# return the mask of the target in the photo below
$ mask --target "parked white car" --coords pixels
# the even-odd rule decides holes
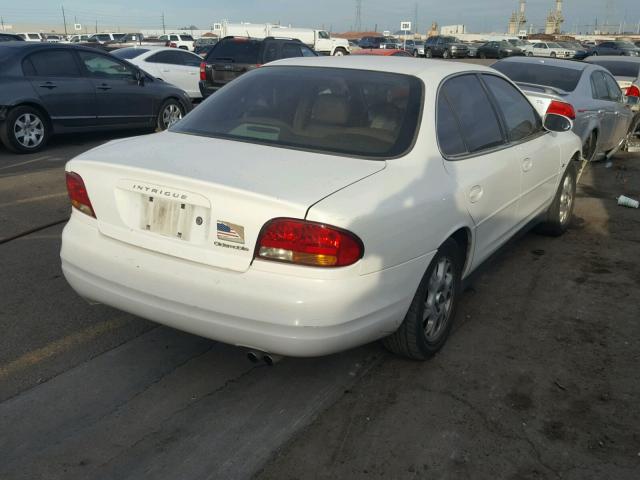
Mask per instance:
[[[546,232],[557,235],[567,230],[573,207],[580,142],[567,118],[551,114],[543,121],[521,91],[498,71],[477,65],[415,59],[358,56],[286,59],[248,72],[190,113],[166,133],[114,141],[80,155],[66,164],[67,185],[74,209],[62,237],[62,269],[69,283],[81,296],[195,334],[263,352],[296,356],[321,356],[383,338],[388,349],[408,357],[423,360],[441,348],[450,332],[463,280],[521,228],[540,219]]]
[[[23,33],[18,33],[17,35],[24,39],[25,41],[30,42],[42,42],[46,41],[46,38],[44,34],[35,32],[25,32]]]
[[[81,43],[88,42],[89,36],[88,34],[84,34],[80,35],[73,35],[69,38],[68,43]]]
[[[521,47],[523,51],[525,51],[527,56],[539,56],[555,58],[566,58],[571,59],[576,55],[576,51],[574,50],[567,49],[554,42],[539,42]]]
[[[166,42],[166,46],[190,51],[194,51],[194,46],[195,40],[191,35],[183,34],[171,34],[167,35],[163,35],[159,37],[160,41]]]
[[[120,33],[98,33],[94,34],[90,34],[87,40],[89,42],[94,42],[102,44],[116,40],[117,40],[126,34]]]
[[[137,46],[113,50],[112,54],[137,66],[151,75],[174,85],[182,89],[193,99],[202,97],[199,87],[201,57],[193,53],[179,49],[169,47]]]

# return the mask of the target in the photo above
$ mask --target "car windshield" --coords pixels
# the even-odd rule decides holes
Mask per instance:
[[[219,41],[208,56],[208,60],[229,60],[236,63],[251,64],[259,64],[258,58],[260,43],[255,40],[251,40],[244,38],[236,38],[232,39]]]
[[[509,77],[512,81],[552,87],[568,92],[575,90],[582,74],[581,70],[541,64],[540,62],[515,62],[503,61],[493,65],[494,68]]]
[[[171,129],[175,132],[256,143],[274,146],[378,159],[400,156],[410,148],[416,134],[422,106],[422,83],[416,77],[391,73],[332,68],[273,66],[252,71],[224,87]]]
[[[625,62],[615,61],[597,60],[593,60],[591,63],[601,66],[607,69],[612,75],[620,77],[630,77],[637,78],[640,74],[640,62]]]
[[[124,59],[132,59],[137,57],[149,51],[149,49],[139,48],[124,48],[122,49],[118,49],[112,52],[113,55],[119,58]]]

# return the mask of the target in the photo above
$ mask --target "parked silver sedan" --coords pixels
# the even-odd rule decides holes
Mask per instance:
[[[493,67],[517,83],[541,114],[562,112],[575,117],[573,130],[580,138],[583,143],[583,157],[587,160],[594,160],[613,153],[624,146],[633,116],[630,106],[630,100],[626,97],[609,71],[599,65],[555,59],[544,59],[520,57],[503,59],[495,63]]]

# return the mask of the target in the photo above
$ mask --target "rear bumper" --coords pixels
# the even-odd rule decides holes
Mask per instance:
[[[211,86],[208,82],[204,81],[199,81],[199,89],[201,93],[203,99],[206,98],[216,92],[221,87],[215,87]]]
[[[67,280],[76,292],[92,301],[105,304],[147,319],[198,335],[231,344],[289,356],[309,357],[326,355],[374,341],[393,332],[404,318],[419,281],[432,255],[421,257],[405,264],[369,275],[351,275],[347,278],[317,279],[278,274],[253,267],[243,273],[221,270],[150,251],[109,238],[99,233],[94,220],[81,218],[82,214],[75,212],[63,232],[61,255],[62,269]]]

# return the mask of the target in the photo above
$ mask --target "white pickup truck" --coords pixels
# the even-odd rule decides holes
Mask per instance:
[[[348,41],[344,39],[332,38],[328,31],[303,28],[296,28],[284,26],[268,24],[259,24],[245,23],[233,24],[224,22],[214,25],[213,31],[221,38],[229,36],[248,37],[258,39],[262,39],[268,37],[298,39],[307,45],[321,55],[333,55],[338,56],[350,54],[351,50]]]

